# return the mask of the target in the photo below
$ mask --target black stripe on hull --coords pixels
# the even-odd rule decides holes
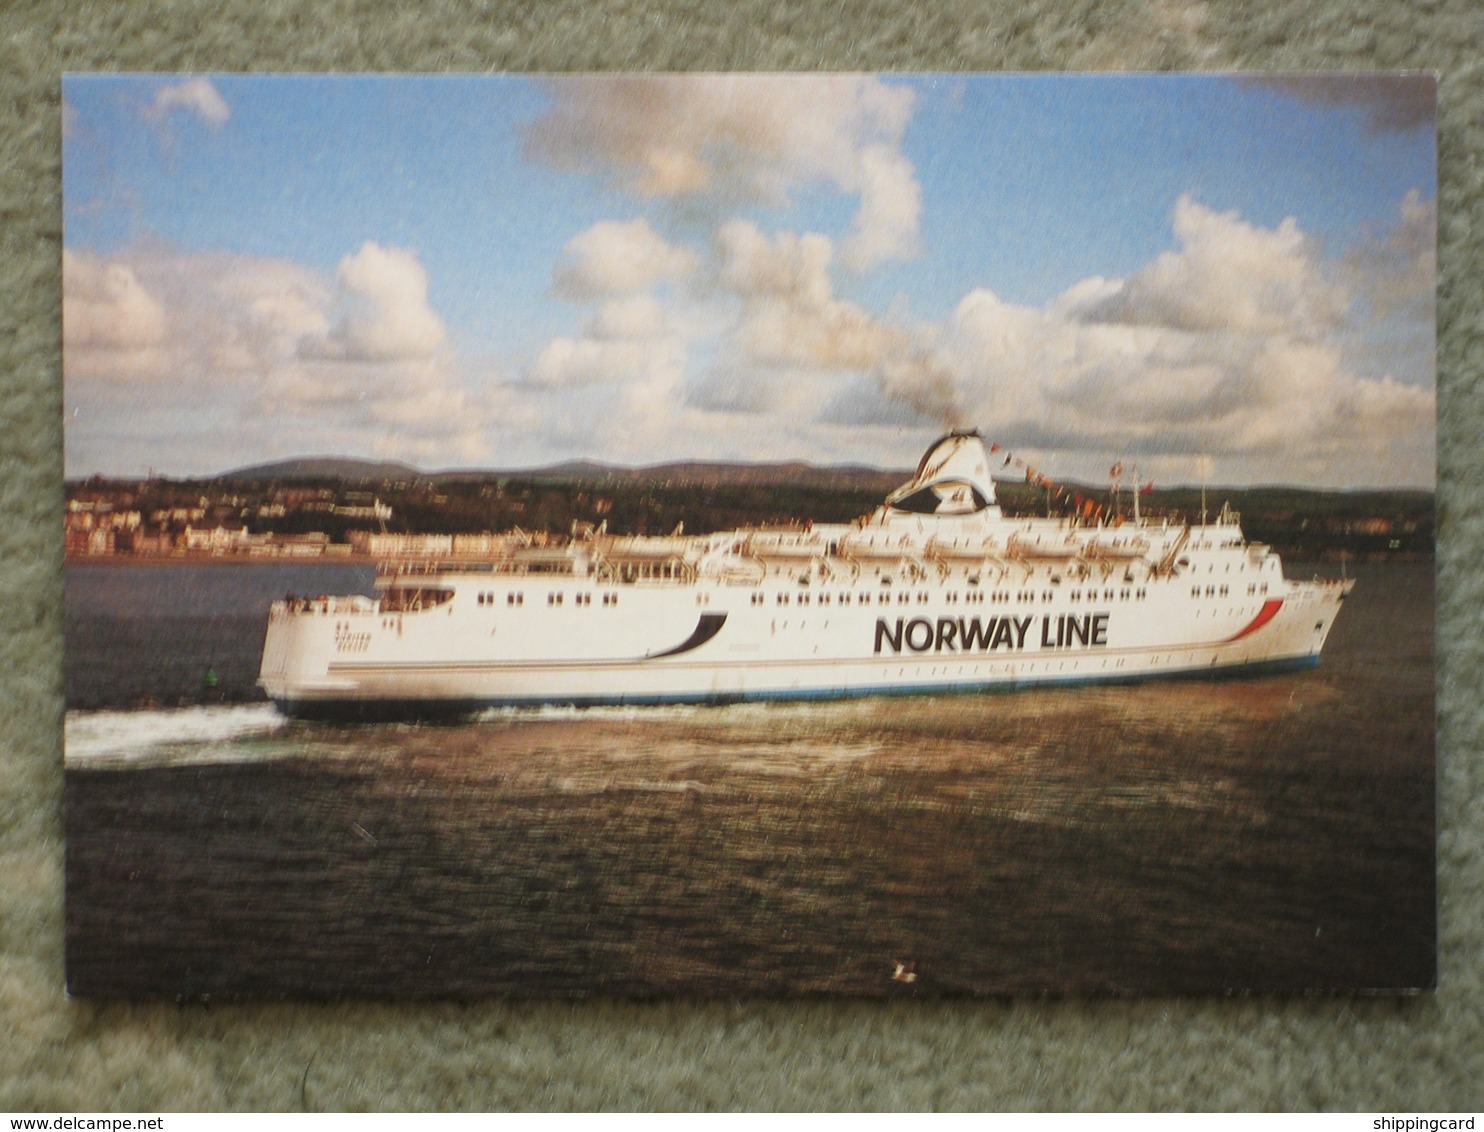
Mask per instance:
[[[681,644],[664,651],[647,654],[646,659],[656,659],[662,657],[673,656],[692,651],[714,638],[720,631],[727,619],[727,613],[702,613],[692,634]]]

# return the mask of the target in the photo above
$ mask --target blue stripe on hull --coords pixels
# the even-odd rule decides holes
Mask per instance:
[[[823,701],[879,696],[907,696],[1009,692],[1032,689],[1094,685],[1128,685],[1160,680],[1245,679],[1317,667],[1320,658],[1316,654],[1243,664],[1135,674],[1104,675],[933,685],[879,685],[825,689],[787,689],[717,694],[684,694],[383,700],[274,698],[275,707],[286,716],[303,720],[351,722],[430,721],[458,719],[487,709],[552,706],[590,707],[611,706],[714,705],[770,701]]]

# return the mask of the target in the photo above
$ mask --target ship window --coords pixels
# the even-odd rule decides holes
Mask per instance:
[[[839,596],[839,603],[842,604],[847,605],[851,603],[851,595],[848,593],[841,593]]]
[[[800,595],[799,602],[802,605],[810,604],[810,595],[806,593]]]
[[[919,604],[924,604],[928,602],[930,596],[925,592],[920,592],[917,596],[917,600]]]
[[[1080,600],[1081,596],[1081,590],[1072,590],[1070,596],[1070,600],[1075,601],[1073,602]]]

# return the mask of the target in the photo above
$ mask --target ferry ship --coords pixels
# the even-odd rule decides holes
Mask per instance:
[[[478,560],[395,560],[379,564],[375,596],[327,596],[276,601],[270,611],[259,682],[280,711],[294,718],[383,719],[458,716],[495,706],[699,703],[976,691],[1079,682],[1123,682],[1156,677],[1231,675],[1314,665],[1353,580],[1288,581],[1275,551],[1245,539],[1235,512],[1197,523],[1150,517],[1011,517],[997,505],[990,455],[977,431],[953,431],[931,445],[911,478],[871,514],[852,523],[735,530],[701,535],[619,536],[595,529],[558,540],[511,534]]]

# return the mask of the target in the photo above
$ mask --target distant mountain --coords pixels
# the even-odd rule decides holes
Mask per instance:
[[[476,482],[495,479],[622,484],[691,484],[704,486],[773,483],[815,487],[876,487],[887,491],[905,481],[911,473],[903,470],[887,471],[856,465],[818,466],[802,462],[764,463],[760,464],[688,461],[642,467],[625,467],[589,461],[571,461],[535,468],[507,469],[461,469],[427,472],[404,464],[329,457],[314,457],[279,461],[235,469],[221,474],[217,479],[243,481],[334,479],[348,482],[430,480],[441,483]]]
[[[762,486],[775,484],[814,489],[871,490],[883,495],[910,479],[910,469],[886,470],[857,465],[815,465],[804,462],[750,463],[687,461],[630,468],[591,461],[573,461],[533,468],[491,469],[456,469],[428,472],[405,464],[330,457],[311,457],[255,465],[223,473],[217,479],[239,481],[337,480],[348,483],[427,481],[445,484],[514,480],[553,484],[577,483],[619,486],[650,485],[671,487]],[[1275,485],[1233,486],[1210,485],[1204,492],[1213,515],[1226,500],[1236,507],[1311,507],[1327,499],[1326,509],[1350,510],[1358,505],[1376,506],[1384,499],[1414,505],[1431,504],[1433,492],[1395,489],[1341,491]],[[1198,513],[1203,489],[1189,485],[1161,485],[1146,501],[1150,506],[1179,508]],[[1046,493],[1017,477],[995,478],[1001,499],[1013,505],[1036,506]],[[1099,500],[1107,500],[1108,486],[1066,480],[1060,486]]]
[[[405,464],[332,457],[309,457],[266,463],[232,470],[221,474],[218,479],[243,481],[331,479],[346,481],[400,481],[426,477],[426,473]]]
[[[621,467],[586,461],[577,461],[539,468],[498,472],[440,473],[438,479],[499,476],[520,479],[620,484],[698,485],[702,486],[780,484],[809,487],[895,487],[910,476],[910,472],[851,465],[819,466],[803,462],[755,463],[686,461],[640,467]]]

